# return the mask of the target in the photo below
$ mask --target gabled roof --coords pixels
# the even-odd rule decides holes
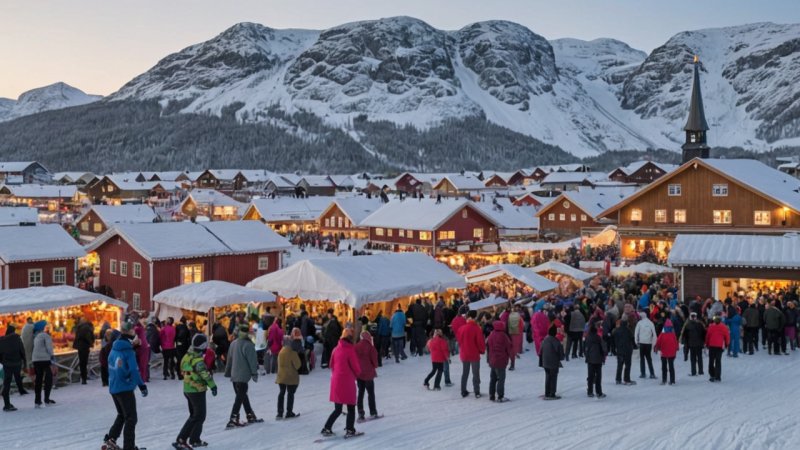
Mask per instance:
[[[35,161],[30,161],[26,162],[0,162],[0,173],[11,173],[22,172],[32,165],[39,164]]]
[[[249,182],[264,182],[268,181],[273,174],[266,170],[261,170],[257,169],[255,170],[241,170],[239,173]]]
[[[364,219],[384,205],[379,197],[368,198],[364,196],[356,196],[358,197],[336,198],[319,216],[326,214],[329,210],[335,206],[348,218],[353,225],[359,226]]]
[[[10,263],[30,261],[73,259],[85,256],[86,251],[58,224],[45,224],[33,226],[15,226],[3,227],[0,233],[0,259],[5,263]]]
[[[497,198],[493,201],[479,202],[475,204],[484,214],[492,218],[498,224],[498,228],[508,230],[538,230],[539,226],[539,220],[535,215],[535,208],[528,206],[516,206],[511,203],[510,199],[506,198]]]
[[[497,227],[497,221],[475,206],[471,201],[461,199],[457,200],[444,199],[439,203],[431,199],[406,199],[402,201],[394,201],[386,204],[377,210],[362,221],[361,226],[372,227],[399,228],[413,230],[435,230],[445,222],[465,207],[469,207]]]
[[[300,182],[304,181],[311,187],[335,187],[335,185],[331,179],[327,176],[323,175],[306,175],[301,178]]]
[[[230,206],[242,209],[241,213],[247,206],[247,204],[240,202],[221,192],[211,189],[192,189],[182,203],[182,207],[190,198],[197,204],[220,206]]]
[[[545,176],[539,183],[543,185],[548,184],[573,183],[581,183],[585,181],[592,182],[608,179],[605,173],[597,172],[570,172],[572,171],[561,172],[555,171],[557,172],[552,172]]]
[[[155,188],[158,182],[147,181],[145,182],[139,182],[135,181],[135,177],[131,177],[127,175],[107,175],[104,177],[122,191],[149,191]]]
[[[209,172],[217,179],[221,181],[231,181],[241,172],[236,169],[210,169],[206,171]]]
[[[609,173],[609,176],[618,170],[625,174],[629,176],[639,170],[647,164],[650,163],[654,165],[662,170],[667,173],[680,167],[672,164],[660,163],[652,161],[637,161],[624,166],[622,166]]]
[[[0,207],[0,226],[18,225],[21,223],[38,223],[38,211],[36,208],[26,207],[17,207],[11,206],[9,207]]]
[[[484,182],[477,178],[458,174],[451,174],[443,177],[434,187],[435,189],[439,189],[443,182],[446,180],[456,189],[460,191],[467,191],[482,190],[486,189]]]
[[[668,263],[675,266],[714,266],[800,269],[800,235],[793,233],[780,236],[738,235],[677,235],[669,254]]]
[[[80,222],[91,210],[97,215],[104,224],[109,227],[117,223],[151,223],[158,217],[150,206],[138,205],[122,205],[118,206],[100,205],[94,205],[75,222]]]
[[[23,198],[60,198],[65,199],[74,197],[78,193],[78,188],[73,185],[50,185],[28,184],[21,184],[17,185],[4,185],[0,187],[8,190],[14,197]]]
[[[277,188],[288,189],[293,189],[297,184],[300,180],[300,178],[293,174],[272,174],[269,178],[269,182],[273,183]]]
[[[252,200],[248,209],[254,208],[263,219],[267,222],[292,221],[315,221],[322,213],[333,201],[335,197],[319,197],[315,196],[306,198],[284,197],[257,199]]]
[[[635,192],[635,188],[601,188],[597,189],[580,189],[577,191],[568,191],[562,192],[559,196],[546,206],[541,208],[537,214],[540,217],[548,210],[550,205],[556,205],[565,200],[570,202],[586,213],[594,219],[598,219],[604,211],[620,202]]]
[[[291,243],[285,238],[277,234],[273,230],[257,221],[216,221],[199,224],[208,230],[233,252],[238,254],[257,253],[285,250],[292,248]]]
[[[157,176],[159,180],[164,181],[176,181],[182,174],[186,173],[182,171],[163,171],[161,172],[156,172],[147,179],[149,180],[153,178],[153,176]]]
[[[734,183],[740,185],[753,192],[791,209],[796,213],[800,213],[800,180],[755,160],[745,159],[708,159],[694,158],[675,170],[659,178],[627,198],[602,212],[600,216],[607,216],[642,196],[650,191],[666,184],[672,179],[696,164],[712,171]]]
[[[349,188],[355,187],[355,182],[350,175],[328,175],[329,178],[336,187],[340,187]]]

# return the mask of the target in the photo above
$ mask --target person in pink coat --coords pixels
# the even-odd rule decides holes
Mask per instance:
[[[281,319],[277,317],[271,326],[270,325],[267,338],[267,344],[271,355],[269,364],[271,364],[267,373],[277,373],[277,366],[278,356],[282,348],[284,333],[282,327]]]
[[[535,313],[531,319],[531,323],[534,342],[537,355],[541,356],[542,343],[547,335],[550,324],[547,313],[544,309]]]
[[[330,358],[329,367],[331,371],[330,400],[336,407],[327,420],[321,432],[324,436],[334,435],[332,428],[335,422],[342,413],[343,405],[347,405],[346,435],[351,436],[357,434],[355,427],[357,395],[356,382],[361,370],[358,358],[353,342],[353,329],[345,328],[342,333],[341,337]]]
[[[150,351],[150,347],[146,337],[146,331],[139,318],[138,314],[135,313],[131,316],[135,318],[135,323],[134,330],[136,335],[136,339],[139,343],[135,348],[135,352],[137,360],[137,363],[141,378],[145,383],[149,382],[149,371]]]
[[[176,378],[176,371],[177,363],[176,359],[175,340],[176,331],[174,325],[174,317],[168,317],[166,322],[159,332],[163,358],[163,372],[164,380]]]

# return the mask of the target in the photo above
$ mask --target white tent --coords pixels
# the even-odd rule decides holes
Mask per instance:
[[[45,310],[87,304],[95,302],[102,302],[122,308],[124,311],[128,304],[106,296],[65,285],[60,286],[35,287],[16,289],[0,290],[0,314],[11,314],[26,311]]]
[[[237,304],[268,302],[276,302],[276,296],[270,292],[248,288],[231,283],[215,280],[198,283],[187,284],[162,291],[153,297],[153,301],[168,308],[160,308],[160,311],[183,309],[202,312],[207,312],[213,308],[222,307]],[[160,312],[159,317],[163,316],[164,312]]]
[[[612,244],[616,241],[617,237],[617,227],[614,225],[607,225],[601,232],[594,236],[587,238],[584,242],[585,245],[596,246],[608,245]]]
[[[556,288],[558,284],[528,269],[515,264],[495,264],[478,269],[468,273],[465,277],[468,283],[475,283],[492,279],[505,275],[515,279],[527,285],[538,292],[545,292]]]
[[[643,262],[638,264],[626,267],[611,267],[611,275],[622,275],[622,276],[634,273],[639,274],[664,273],[675,272],[678,270],[669,267],[647,262]]]
[[[303,260],[279,271],[259,277],[248,283],[248,287],[274,292],[286,298],[298,297],[307,300],[325,300],[335,302],[342,302],[356,309],[366,304],[387,301],[402,297],[432,292],[442,292],[450,288],[461,289],[467,287],[464,278],[452,271],[445,265],[422,253],[390,253],[365,256],[345,256],[341,257]]]
[[[553,243],[549,242],[526,242],[504,241],[500,241],[500,250],[503,252],[512,253],[516,253],[538,251],[567,251],[571,246],[580,247],[581,243],[580,237],[566,241]]]
[[[470,310],[478,310],[498,305],[507,303],[509,301],[505,298],[501,297],[497,297],[493,295],[489,297],[475,302],[468,303],[470,304],[468,305]]]
[[[568,276],[577,280],[583,281],[591,278],[595,276],[595,274],[582,271],[563,263],[551,260],[537,266],[532,269],[535,273],[549,272],[553,272]]]

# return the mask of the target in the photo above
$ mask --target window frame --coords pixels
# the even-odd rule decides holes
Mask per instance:
[[[678,197],[682,195],[682,187],[680,183],[671,183],[673,184],[668,184],[668,196],[673,197]]]
[[[142,267],[141,263],[137,262],[133,262],[132,265],[132,274],[133,278],[138,279],[142,279],[141,272]]]
[[[93,232],[97,233],[101,233],[102,231],[102,223],[98,222],[95,222],[93,225],[93,229],[92,227]]]
[[[667,209],[658,209],[654,210],[654,219],[655,223],[667,223]]]
[[[687,210],[685,209],[675,209],[673,213],[673,223],[686,223],[687,219]],[[682,220],[678,220],[678,212],[682,212],[683,216]]]
[[[754,210],[754,226],[772,226],[771,219],[771,211],[767,210]],[[766,222],[758,220],[760,214],[762,219],[766,216]]]
[[[419,240],[424,241],[429,241],[432,239],[432,235],[430,231],[418,231],[419,235]]]
[[[473,229],[473,238],[476,239],[484,239],[485,234],[484,233],[484,228],[482,227],[476,227],[474,228]]]
[[[548,220],[553,221],[555,221],[555,213],[549,213],[548,216]]]
[[[43,272],[41,268],[37,268],[33,269],[28,269],[27,273],[28,283],[28,287],[41,287],[44,285],[43,280]],[[38,274],[38,282],[31,282],[31,276],[37,274]]]
[[[729,188],[727,183],[713,183],[712,186],[712,197],[727,197],[729,194]]]
[[[141,310],[141,297],[140,293],[134,292],[131,296],[131,308],[134,310]]]
[[[118,260],[112,258],[109,262],[109,273],[115,275],[117,275]]]
[[[630,219],[632,222],[635,221],[641,221],[643,216],[643,213],[641,208],[632,208],[630,214]]]
[[[373,230],[375,230],[375,235],[383,237],[385,233],[385,231],[383,227],[377,227]]]
[[[181,285],[198,283],[204,281],[204,265],[201,263],[197,264],[188,264],[180,266],[180,277]],[[186,271],[187,267],[192,269],[192,274],[191,274],[193,281],[186,283]],[[193,270],[199,268],[199,281],[196,281],[198,272]]]
[[[260,271],[268,271],[269,269],[269,256],[263,255],[258,257],[257,264],[257,269]]]
[[[712,210],[712,223],[716,225],[728,225],[732,224],[732,210]],[[725,222],[726,211],[729,220]],[[717,221],[718,214],[720,221]]]
[[[56,267],[52,269],[52,284],[55,285],[66,285],[67,283],[67,268],[65,267]],[[62,272],[63,274],[63,281],[59,282],[58,280],[57,282],[57,273],[59,273],[59,277]]]

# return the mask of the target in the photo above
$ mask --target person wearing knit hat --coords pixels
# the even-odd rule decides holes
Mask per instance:
[[[105,445],[109,448],[120,448],[116,441],[122,433],[124,437],[124,448],[129,449],[135,448],[135,429],[137,421],[137,411],[134,393],[137,386],[144,398],[149,394],[147,388],[141,377],[134,348],[132,342],[135,338],[134,321],[126,321],[121,324],[122,335],[112,345],[112,349],[108,356],[109,378],[109,391],[113,399],[117,414],[115,420],[104,439]]]
[[[355,348],[361,370],[357,378],[357,386],[358,390],[357,401],[358,420],[361,422],[365,421],[364,399],[365,390],[368,397],[368,403],[370,415],[370,419],[376,419],[380,417],[377,411],[374,380],[377,376],[378,358],[377,350],[373,344],[372,335],[367,331],[362,331],[360,340],[355,346]]]
[[[208,339],[204,334],[198,333],[192,338],[191,347],[180,362],[181,370],[183,374],[183,392],[188,404],[189,416],[181,429],[173,446],[177,449],[188,449],[209,445],[200,438],[206,416],[206,392],[210,389],[213,396],[217,396],[217,387],[210,372],[204,360],[204,353],[208,346]]]
[[[232,342],[228,351],[228,357],[225,370],[225,376],[230,378],[236,395],[229,422],[225,427],[229,429],[244,426],[239,420],[241,407],[244,406],[248,423],[261,423],[264,419],[257,418],[251,406],[248,395],[248,384],[251,378],[254,382],[258,382],[258,364],[255,346],[249,335],[249,325],[245,322],[240,325],[238,338]]]
[[[294,339],[290,336],[284,336],[282,348],[278,354],[277,363],[276,378],[275,383],[279,385],[279,390],[276,420],[291,419],[300,415],[294,412],[294,395],[299,385],[300,377],[300,370],[302,366],[302,362],[299,353],[293,349]],[[284,417],[284,406],[286,413]],[[302,334],[299,339],[302,341]],[[301,344],[300,349],[304,350]],[[295,330],[301,331],[295,327]],[[284,405],[284,400],[286,400],[286,404]]]
[[[52,339],[50,335],[46,330],[47,326],[47,322],[43,320],[35,323],[33,328],[34,334],[34,339],[32,357],[35,373],[34,391],[35,393],[35,404],[37,408],[42,406],[42,400],[41,395],[44,386],[44,404],[51,405],[56,403],[50,398],[53,382],[53,374],[51,368],[51,362],[55,359]]]
[[[658,337],[655,344],[654,351],[661,354],[662,385],[667,384],[667,375],[669,372],[669,385],[675,385],[675,376],[674,361],[678,351],[679,347],[678,341],[673,328],[673,324],[671,320],[667,318],[661,333]]]

